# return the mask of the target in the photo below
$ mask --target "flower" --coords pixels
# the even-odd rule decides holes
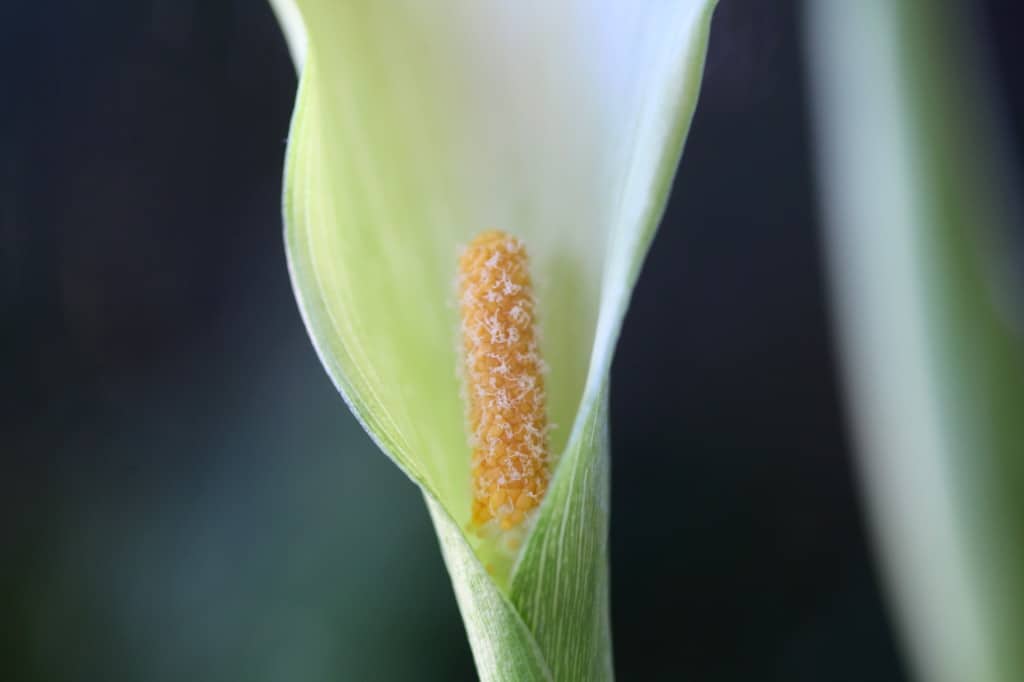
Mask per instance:
[[[606,546],[608,505],[607,382],[613,349],[637,274],[663,209],[697,98],[714,0],[563,1],[538,0],[358,1],[300,0],[274,3],[302,73],[288,145],[284,198],[288,262],[299,306],[320,358],[337,387],[372,438],[424,492],[463,615],[482,680],[611,679]],[[487,545],[464,531],[472,513],[471,454],[460,382],[459,315],[456,288],[458,249],[492,226],[515,236],[528,250],[542,340],[550,451],[557,462],[528,536],[508,562],[491,562]]]

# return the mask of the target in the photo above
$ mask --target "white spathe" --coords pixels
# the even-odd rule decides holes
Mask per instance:
[[[611,357],[634,283],[666,201],[697,98],[714,0],[559,1],[539,0],[387,0],[274,2],[302,75],[289,142],[284,199],[289,268],[304,319],[326,369],[372,438],[426,492],[482,675],[485,679],[558,678],[602,679],[611,675],[607,650],[596,663],[588,641],[607,637],[605,556],[607,452],[603,403]],[[522,239],[530,256],[542,337],[553,451],[561,460],[532,539],[523,548],[519,573],[487,577],[460,530],[469,515],[469,455],[458,376],[458,325],[454,286],[458,248],[484,229],[502,229]],[[540,626],[527,604],[558,605],[560,585],[577,575],[588,602],[564,612],[565,624]],[[557,516],[563,545],[579,536],[576,554],[536,562],[536,552],[560,552],[547,536]],[[519,662],[509,668],[497,630],[511,641],[531,642]],[[536,590],[555,591],[540,601]]]

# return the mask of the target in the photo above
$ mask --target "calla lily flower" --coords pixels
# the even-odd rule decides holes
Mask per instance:
[[[301,312],[320,358],[339,391],[378,446],[422,489],[441,544],[482,680],[607,680],[612,678],[606,553],[609,503],[607,416],[608,377],[614,347],[638,271],[659,222],[696,103],[715,0],[565,0],[450,0],[445,2],[302,0],[274,3],[301,75],[287,152],[284,203],[288,263]],[[459,310],[455,285],[459,247],[491,227],[513,234],[529,252],[543,354],[553,468],[550,483],[523,544],[505,564],[490,563],[485,545],[466,530],[471,510],[470,448],[459,376]]]

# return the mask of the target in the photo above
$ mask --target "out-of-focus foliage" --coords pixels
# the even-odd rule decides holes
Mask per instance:
[[[931,681],[1013,682],[1024,678],[1024,394],[1024,293],[1020,276],[1022,233],[1002,133],[967,3],[906,0],[808,1],[807,43],[810,49],[829,234],[829,251],[847,375],[863,457],[863,477],[892,598],[899,611],[903,632],[921,677]]]
[[[0,591],[21,601],[5,604],[2,617],[11,634],[3,678],[71,682],[85,679],[166,681],[179,680],[279,682],[348,679],[457,679],[468,674],[462,629],[418,494],[374,452],[355,422],[329,408],[334,395],[294,324],[273,324],[278,347],[240,375],[207,369],[199,376],[182,367],[176,381],[181,395],[130,394],[130,404],[117,401],[64,441],[69,454],[60,486],[38,502],[16,541],[18,556],[0,576]],[[287,307],[261,311],[263,324],[291,318]],[[75,452],[88,453],[102,465],[75,462]],[[239,333],[256,319],[233,318]],[[192,387],[206,383],[209,393],[202,399]],[[364,510],[377,506],[370,524]]]

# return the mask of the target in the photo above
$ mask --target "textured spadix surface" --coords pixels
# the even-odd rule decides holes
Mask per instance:
[[[375,441],[424,491],[463,614],[480,674],[486,680],[598,680],[611,678],[606,556],[608,467],[606,401],[611,355],[636,276],[660,217],[695,105],[714,0],[638,0],[627,2],[452,0],[444,2],[303,0],[275,5],[302,73],[288,148],[284,205],[289,263],[299,304],[321,360],[340,391]],[[544,353],[552,453],[560,459],[533,528],[514,566],[488,575],[463,531],[470,514],[470,454],[458,379],[458,311],[455,290],[458,248],[489,227],[502,229],[522,240],[529,250]]]

